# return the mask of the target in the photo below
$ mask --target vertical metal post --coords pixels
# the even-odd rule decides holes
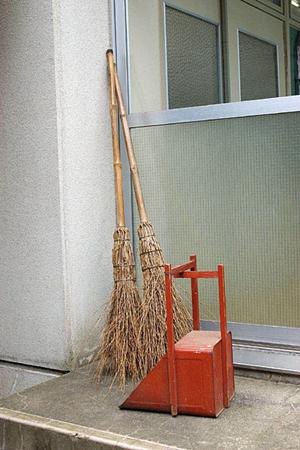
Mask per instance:
[[[285,73],[285,83],[286,91],[285,95],[292,95],[291,71],[291,60],[290,37],[290,5],[288,0],[284,0],[284,16],[285,14],[283,25],[283,37],[284,51]],[[280,75],[279,68],[279,59],[277,54],[277,61],[278,59],[277,65],[278,79]],[[283,93],[279,93],[279,95],[284,95]]]
[[[221,50],[222,48],[221,57],[221,69],[223,89],[223,102],[230,102],[230,97],[229,74],[229,67],[228,44],[228,23],[227,4],[227,0],[219,0],[220,4],[220,16]]]
[[[223,388],[224,406],[227,407],[229,406],[228,393],[228,383],[227,360],[227,330],[226,307],[225,287],[224,274],[224,265],[218,265],[218,278],[219,296],[220,318],[221,339],[222,353],[222,361],[223,383]]]
[[[175,353],[174,333],[173,326],[173,313],[172,290],[172,280],[171,265],[166,263],[165,268],[165,275],[166,297],[166,314],[167,336],[167,348],[168,374],[169,390],[170,400],[171,414],[175,417],[178,413],[177,385],[176,378]]]
[[[193,330],[199,330],[200,328],[200,322],[199,307],[198,286],[198,281],[196,278],[192,278],[191,281],[192,306],[193,324]],[[192,266],[191,271],[197,271],[197,262],[196,255],[191,255],[189,260],[194,262],[193,268]]]

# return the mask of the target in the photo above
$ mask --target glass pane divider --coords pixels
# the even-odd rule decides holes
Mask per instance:
[[[300,112],[300,98],[296,94],[295,96],[271,98],[272,99],[253,100],[241,102],[228,103],[204,106],[159,111],[136,113],[130,113],[128,119],[130,128],[135,128],[159,125],[164,125],[182,123],[234,118],[255,116],[295,112]]]

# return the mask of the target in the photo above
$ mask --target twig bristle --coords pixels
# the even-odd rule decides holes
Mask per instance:
[[[126,227],[118,227],[114,233],[114,245],[112,254],[114,281],[114,288],[111,295],[108,315],[102,333],[100,344],[100,349],[97,357],[98,363],[96,370],[96,377],[99,382],[105,373],[110,373],[115,380],[119,382],[120,386],[124,386],[127,378],[137,381],[140,377],[138,357],[139,349],[138,337],[139,325],[139,317],[141,304],[137,287],[136,286],[136,275],[134,259],[130,240],[129,231]]]
[[[143,273],[143,298],[141,310],[139,337],[140,345],[141,346],[139,356],[140,371],[144,376],[150,371],[167,351],[166,324],[165,280],[163,267],[164,261],[162,251],[151,224],[147,222],[140,224],[138,229],[140,253],[141,264]],[[174,286],[173,286],[173,305],[174,327],[174,336],[176,342],[190,331],[192,327],[191,315],[187,307]]]

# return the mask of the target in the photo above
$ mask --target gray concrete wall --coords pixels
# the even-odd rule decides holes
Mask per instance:
[[[57,86],[58,132],[63,207],[64,239],[66,250],[66,283],[68,302],[68,313],[71,325],[70,345],[72,349],[70,365],[83,354],[87,354],[96,342],[95,338],[99,330],[95,329],[96,321],[103,312],[103,305],[108,299],[112,283],[111,262],[112,233],[114,226],[114,187],[111,154],[111,133],[109,119],[107,89],[106,51],[110,44],[111,13],[108,0],[54,0],[54,24]]]
[[[65,333],[64,294],[62,271],[62,250],[57,147],[57,140],[54,50],[51,1],[43,0],[5,0],[0,2],[0,49],[1,129],[0,172],[1,187],[0,204],[1,215],[0,224],[0,295],[1,302],[0,325],[1,334],[0,345],[0,359],[32,364],[59,367],[65,359]]]
[[[111,287],[111,236],[114,223],[113,174],[111,167],[111,143],[106,98],[106,84],[105,51],[110,41],[110,21],[109,0],[9,0],[1,0],[0,5],[1,34],[0,51],[1,127],[0,174],[1,191],[0,200],[1,217],[0,224],[0,299],[1,303],[0,326],[0,359],[38,366],[64,370],[72,367],[76,358],[83,352],[88,352],[96,342],[95,320],[102,312]]]

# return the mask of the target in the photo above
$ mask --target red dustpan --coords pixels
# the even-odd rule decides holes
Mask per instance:
[[[167,321],[167,353],[140,383],[120,407],[122,409],[130,409],[163,412],[170,412],[174,417],[178,414],[187,414],[212,417],[217,417],[224,408],[228,407],[234,394],[234,377],[232,351],[232,340],[231,333],[227,332],[226,313],[226,304],[224,280],[224,265],[219,265],[217,271],[198,272],[196,266],[196,256],[191,256],[189,262],[178,266],[165,265]],[[193,314],[193,330],[174,345],[172,295],[172,278],[191,278]],[[199,311],[197,278],[218,278],[220,315],[220,332],[199,330]]]

